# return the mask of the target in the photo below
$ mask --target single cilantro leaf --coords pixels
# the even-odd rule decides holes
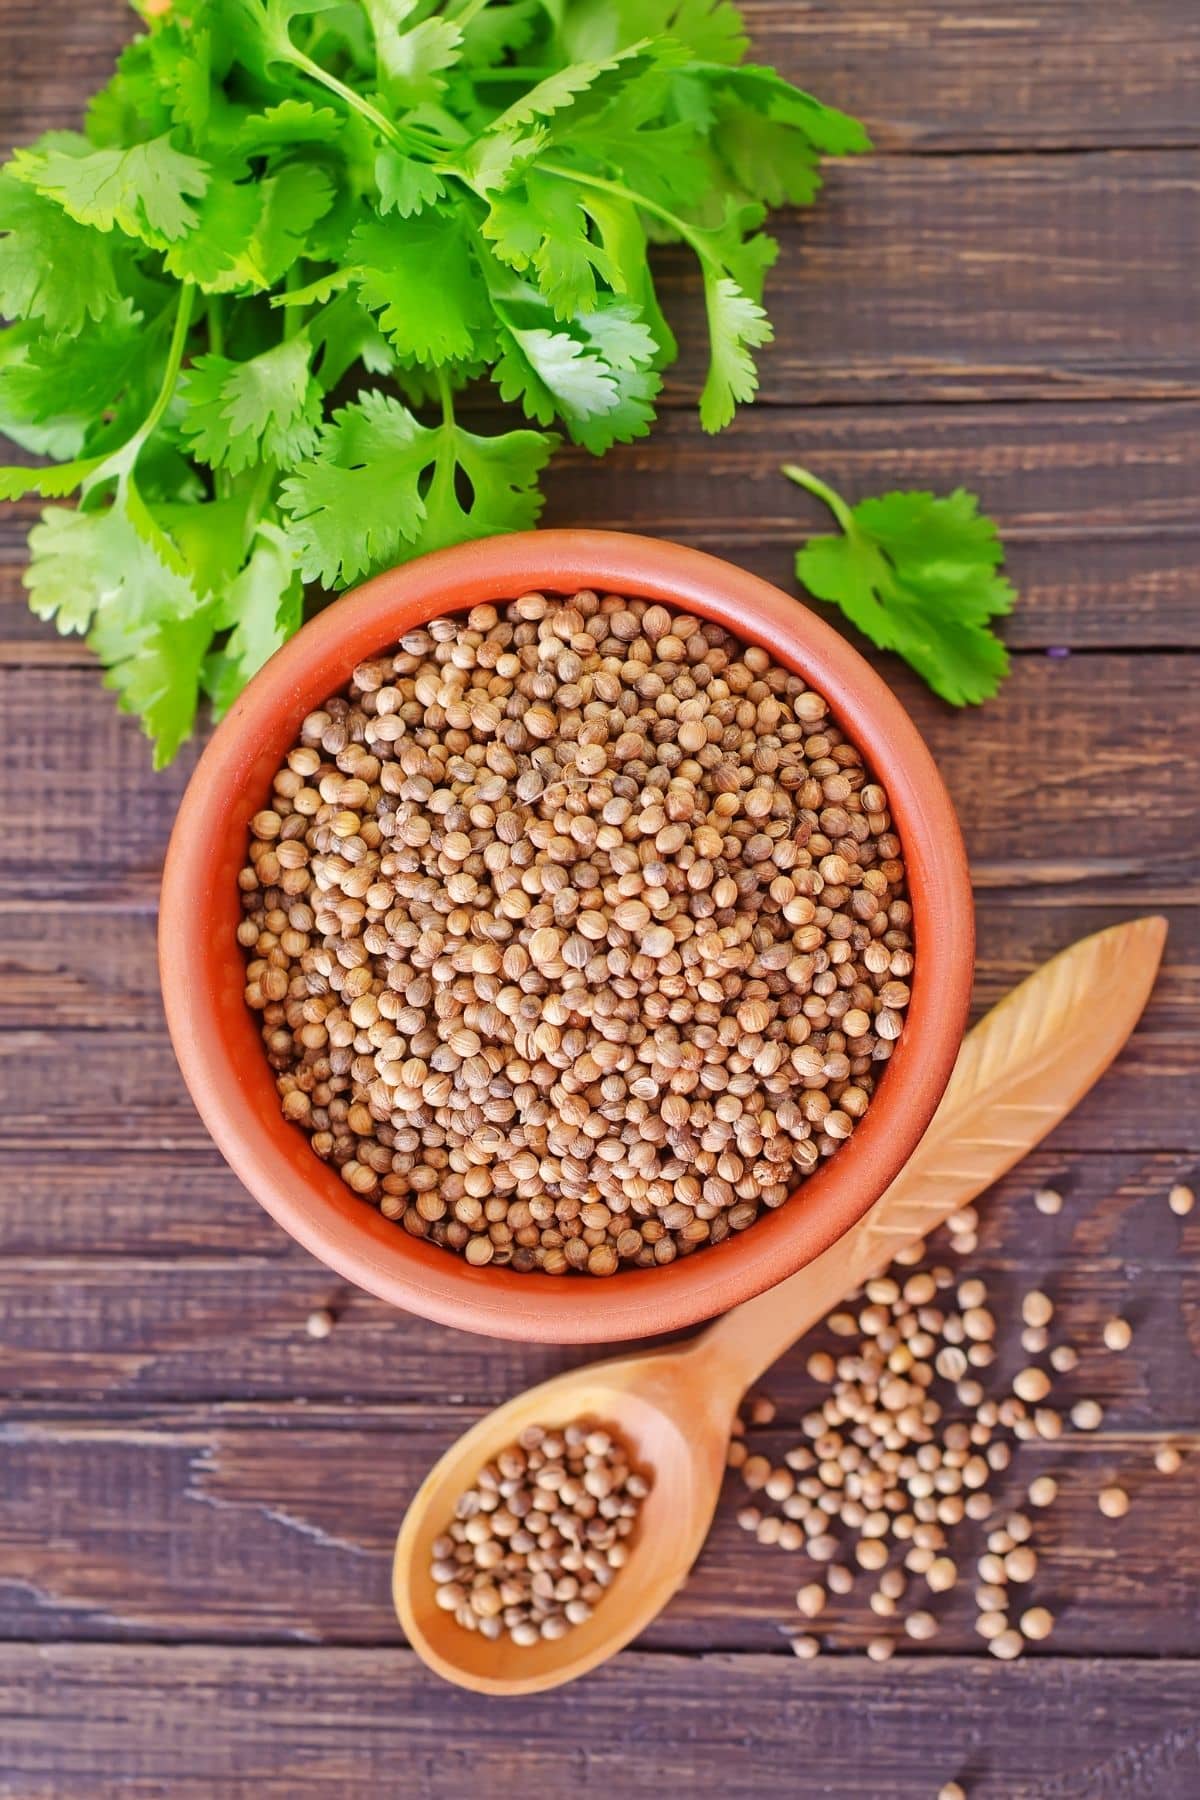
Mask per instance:
[[[349,583],[397,558],[404,543],[417,539],[425,512],[419,484],[429,461],[428,433],[401,403],[372,389],[360,395],[358,401],[337,411],[322,432],[316,457],[293,472],[281,487],[280,503],[291,520],[289,531],[305,581],[320,580],[326,587]]]
[[[184,392],[188,407],[182,424],[194,455],[210,466],[227,468],[234,474],[262,460],[287,467],[308,457],[315,448],[322,409],[322,392],[310,371],[311,345],[303,334],[282,341],[274,348],[240,363],[212,354],[197,358],[188,372]]]
[[[186,579],[164,564],[136,529],[125,510],[115,505],[92,511],[47,507],[29,537],[31,559],[24,576],[32,610],[40,619],[53,619],[60,633],[86,633],[102,613],[106,618],[104,643],[119,646],[135,640],[163,613],[191,611],[197,601],[194,591]]]
[[[237,182],[222,176],[213,179],[199,205],[194,228],[166,250],[165,267],[179,280],[192,280],[209,293],[229,292],[244,287],[261,287],[267,284],[254,253],[254,240],[263,209],[263,194],[259,183]]]
[[[407,218],[432,205],[445,194],[444,181],[429,164],[407,156],[389,146],[380,150],[376,157],[374,171],[379,193],[379,210],[382,215],[394,210],[403,218]]]
[[[263,525],[248,562],[227,588],[217,607],[213,623],[217,631],[230,630],[228,640],[208,657],[203,672],[203,684],[213,703],[214,714],[220,718],[262,664],[300,627],[303,609],[303,588],[286,535],[272,526]]]
[[[566,54],[574,58],[608,56],[642,38],[668,36],[686,47],[697,60],[737,63],[748,47],[741,15],[731,0],[573,0],[564,8],[561,29]]]
[[[138,716],[144,732],[153,742],[153,764],[156,770],[167,766],[193,729],[206,655],[213,638],[212,605],[199,605],[183,615],[159,620],[123,655],[109,660],[103,683],[116,693],[121,711]]]
[[[404,356],[432,366],[471,359],[488,323],[487,294],[458,213],[442,210],[406,219],[369,220],[356,228],[350,240],[349,256],[363,303],[379,316],[381,327]]]
[[[94,417],[105,413],[115,402],[132,374],[141,367],[149,349],[140,316],[127,299],[113,308],[106,318],[80,333],[35,337],[25,344],[21,357],[0,368],[0,404],[7,415],[36,426],[63,420],[76,420],[80,445]]]
[[[787,125],[803,135],[815,150],[828,155],[850,155],[863,153],[871,149],[871,139],[860,121],[794,86],[769,67],[750,64],[704,72],[717,92],[735,96],[745,106],[753,109],[765,117]]]
[[[205,193],[209,179],[209,165],[195,157],[174,148],[168,133],[143,144],[94,149],[82,137],[72,143],[18,151],[9,166],[12,174],[55,202],[73,219],[107,233],[116,227],[128,235],[158,245],[178,239],[198,222],[193,202]]]
[[[603,244],[595,241],[589,234],[589,218],[581,192],[569,182],[533,168],[528,169],[520,187],[493,198],[482,229],[501,259],[520,272],[532,269],[538,286],[560,319],[566,320],[582,311],[596,309],[597,277],[618,290],[622,281]]]
[[[474,537],[533,526],[543,502],[535,484],[554,441],[543,433],[519,430],[488,439],[467,431],[449,418],[438,427],[423,427],[400,402],[376,392],[365,392],[356,403],[340,410],[324,432],[317,458],[298,469],[282,484],[281,503],[290,517],[289,531],[305,580],[319,579],[326,585],[348,583],[395,560]]]
[[[343,130],[343,121],[331,107],[289,97],[247,116],[239,123],[233,147],[237,152],[261,154],[276,149],[291,149],[300,144],[315,143],[323,145],[335,143]]]
[[[796,554],[797,577],[817,598],[834,603],[879,647],[900,653],[939,695],[955,706],[978,703],[994,694],[1008,670],[1007,650],[988,627],[989,619],[1011,612],[1017,592],[998,571],[1005,554],[994,522],[979,512],[977,497],[962,488],[943,498],[924,491],[896,491],[851,507],[807,471],[790,466],[784,472],[831,507],[844,535],[813,538]]]
[[[381,332],[375,319],[362,305],[355,293],[342,293],[325,305],[307,328],[308,334],[320,357],[316,378],[325,393],[334,388],[355,362],[360,361],[371,374],[388,375],[396,370],[396,354]]]
[[[274,286],[306,251],[308,236],[315,224],[324,218],[334,201],[334,189],[328,175],[316,165],[291,161],[261,182],[262,207],[251,245],[251,256],[266,286]]]
[[[39,467],[0,467],[0,500],[11,501],[33,494],[46,498],[61,498],[75,491],[107,460],[100,455]]]
[[[757,391],[758,381],[752,350],[771,341],[773,332],[763,308],[740,289],[731,278],[704,269],[704,288],[710,343],[710,363],[700,401],[700,419],[705,431],[717,432],[731,421],[737,404],[751,401]]]
[[[440,96],[445,87],[444,73],[458,61],[463,31],[454,20],[439,16],[414,19],[422,9],[420,0],[363,0],[375,36],[380,82],[391,102],[407,109]]]
[[[504,287],[502,271],[493,290],[493,302],[502,321],[501,353],[493,373],[505,401],[520,399],[527,416],[546,426],[559,416],[573,439],[598,455],[616,442],[628,442],[645,434],[653,418],[653,401],[660,384],[656,364],[660,348],[634,305],[603,295],[595,312],[578,314],[569,326],[558,324],[538,291],[509,277]]]
[[[108,242],[67,215],[55,203],[6,173],[0,173],[0,282],[0,312],[10,319],[29,318],[41,320],[48,332],[78,333],[87,318],[101,319],[119,299]]]

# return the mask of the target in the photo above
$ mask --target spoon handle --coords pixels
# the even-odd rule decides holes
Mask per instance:
[[[921,1239],[993,1183],[1048,1134],[1092,1086],[1127,1041],[1147,1001],[1166,939],[1166,920],[1150,916],[1101,931],[1062,951],[1006,996],[968,1034],[935,1117],[910,1160],[871,1210],[823,1254],[774,1288],[729,1312],[701,1334],[688,1353],[705,1363],[713,1384],[740,1394],[842,1298],[888,1266],[898,1250]]]

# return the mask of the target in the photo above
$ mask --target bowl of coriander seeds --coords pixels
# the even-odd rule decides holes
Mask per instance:
[[[925,1131],[951,1072],[965,1022],[974,965],[968,865],[950,800],[922,738],[882,678],[815,612],[727,562],[668,542],[582,529],[515,534],[442,551],[378,576],[313,619],[262,668],[214,732],[181,803],[164,870],[158,955],[167,1019],[181,1069],[207,1129],[242,1182],[283,1227],[340,1276],[427,1318],[497,1336],[553,1342],[618,1341],[688,1327],[764,1290],[824,1251],[876,1201]]]

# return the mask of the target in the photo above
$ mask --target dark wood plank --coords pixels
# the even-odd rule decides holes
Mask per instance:
[[[0,1639],[149,1637],[392,1644],[403,1641],[387,1593],[396,1525],[426,1471],[478,1410],[432,1402],[407,1405],[209,1406],[130,1411],[56,1407],[52,1417],[13,1407],[0,1429],[6,1480],[6,1526],[0,1546]],[[1186,1452],[1183,1468],[1170,1480],[1155,1473],[1152,1453],[1165,1431],[1113,1429],[1048,1445],[1019,1445],[1009,1472],[992,1486],[998,1520],[1024,1500],[1032,1476],[1053,1471],[1061,1487],[1054,1509],[1034,1516],[1039,1573],[1022,1604],[1048,1604],[1055,1613],[1055,1654],[1200,1654],[1200,1540],[1192,1527],[1200,1501],[1200,1414],[1192,1404],[1190,1430],[1171,1437]],[[771,1650],[799,1626],[794,1589],[819,1573],[804,1554],[761,1546],[735,1523],[748,1496],[738,1478],[729,1476],[707,1545],[685,1588],[639,1642],[659,1649]],[[949,1548],[963,1573],[958,1589],[935,1599],[914,1579],[904,1610],[930,1606],[939,1619],[938,1652],[979,1653],[970,1589],[987,1527],[967,1523],[951,1531]],[[829,1648],[861,1648],[881,1627],[867,1604],[873,1580],[863,1575],[854,1594],[829,1604],[819,1629]],[[789,1387],[796,1407],[816,1399],[795,1352],[771,1376],[772,1391]],[[1099,1517],[1096,1493],[1116,1477],[1134,1497],[1132,1511],[1119,1523]],[[778,1458],[799,1433],[775,1428],[750,1434],[754,1446]]]
[[[1189,0],[1144,0],[1137,7],[1095,6],[1091,0],[1006,0],[1005,6],[964,8],[946,0],[812,0],[742,0],[756,61],[772,63],[799,84],[867,119],[880,150],[976,147],[1023,149],[1197,143],[1194,91],[1200,62],[1200,23]],[[107,78],[113,57],[136,27],[121,0],[98,0],[83,13],[61,0],[5,0],[6,59],[0,74],[0,118],[5,138],[20,142],[49,127],[76,127],[83,98]]]
[[[231,1180],[225,1190],[226,1230],[245,1214],[249,1239],[241,1256],[227,1251],[167,1259],[103,1251],[93,1232],[89,1255],[6,1256],[0,1264],[0,1315],[6,1322],[0,1369],[11,1394],[106,1399],[336,1398],[419,1399],[428,1395],[434,1367],[439,1395],[491,1404],[594,1352],[497,1343],[419,1321],[345,1286],[295,1245],[265,1243],[255,1205]],[[997,1305],[1016,1316],[1021,1287],[1048,1281],[1066,1308],[1061,1329],[1097,1342],[1104,1318],[1127,1310],[1138,1329],[1135,1350],[1087,1369],[1119,1409],[1112,1422],[1122,1429],[1174,1429],[1195,1419],[1195,1359],[1200,1353],[1200,1212],[1181,1222],[1165,1205],[1170,1182],[1193,1174],[1196,1160],[1156,1154],[1070,1153],[1052,1145],[996,1187],[981,1205],[985,1224],[971,1268],[996,1284]],[[777,1370],[778,1398],[790,1419],[799,1419],[810,1404],[802,1358]],[[1031,1205],[1040,1184],[1054,1184],[1069,1198],[1058,1218],[1045,1219]],[[329,1304],[338,1326],[327,1340],[314,1342],[304,1331],[308,1311]]]
[[[980,884],[1022,887],[1048,882],[1133,880],[1183,886],[1194,871],[1200,838],[1200,747],[1190,725],[1196,676],[1190,659],[1151,653],[1140,657],[1092,655],[1061,660],[1020,657],[999,696],[976,714],[961,716],[940,702],[897,659],[882,659],[883,670],[913,714],[949,782]],[[197,753],[190,745],[169,771],[152,778],[145,746],[133,722],[119,716],[91,669],[51,668],[34,683],[18,669],[0,669],[0,705],[11,743],[8,781],[0,798],[0,832],[10,853],[0,874],[0,899],[58,903],[74,896],[104,903],[149,903],[156,892],[161,858],[178,801]]]
[[[411,1655],[396,1651],[56,1646],[35,1653],[14,1646],[0,1657],[10,1791],[25,1800],[147,1800],[168,1792],[177,1800],[295,1800],[333,1793],[356,1800],[402,1789],[407,1800],[459,1800],[467,1792],[514,1800],[533,1794],[653,1800],[664,1794],[748,1800],[774,1793],[842,1800],[927,1800],[946,1779],[958,1778],[976,1800],[1156,1800],[1193,1793],[1200,1782],[1200,1670],[1179,1662],[1036,1660],[1012,1667],[916,1655],[877,1669],[862,1659],[827,1659],[810,1668],[780,1657],[684,1659],[626,1652],[575,1692],[498,1702],[439,1686]]]
[[[1192,469],[1200,428],[1200,406],[1183,405],[997,406],[884,411],[753,408],[720,438],[705,438],[694,418],[668,413],[646,443],[613,452],[601,462],[579,451],[560,451],[547,477],[546,524],[616,528],[673,537],[743,565],[794,593],[794,549],[808,534],[830,528],[824,511],[778,473],[784,461],[805,461],[855,498],[896,486],[974,487],[1000,525],[1021,603],[1001,630],[1017,649],[1200,646],[1200,531],[1195,518]],[[37,670],[69,665],[96,667],[80,638],[61,638],[29,613],[22,584],[26,532],[38,513],[30,502],[0,516],[0,662]]]

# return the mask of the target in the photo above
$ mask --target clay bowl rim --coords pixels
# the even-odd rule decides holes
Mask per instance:
[[[314,618],[263,667],[216,729],[189,782],[170,839],[162,882],[158,960],[168,1027],[184,1078],[207,1130],[240,1180],[284,1229],[336,1274],[392,1304],[443,1324],[515,1340],[566,1343],[635,1340],[694,1325],[762,1292],[815,1258],[859,1219],[899,1171],[928,1126],[952,1069],[967,1019],[975,939],[969,874],[955,812],[932,757],[900,702],[860,655],[816,614],[764,581],[720,559],[664,540],[596,530],[548,530],[488,539],[440,551],[375,577]],[[885,788],[908,866],[917,959],[906,1027],[868,1113],[854,1135],[790,1201],[722,1244],[654,1270],[623,1270],[606,1279],[570,1274],[558,1279],[468,1264],[462,1257],[412,1237],[353,1194],[283,1117],[253,1016],[244,1004],[243,954],[236,942],[236,875],[244,860],[249,824],[305,714],[345,684],[354,665],[430,617],[533,591],[567,592],[589,587],[651,599],[718,621],[802,674],[822,694]]]

